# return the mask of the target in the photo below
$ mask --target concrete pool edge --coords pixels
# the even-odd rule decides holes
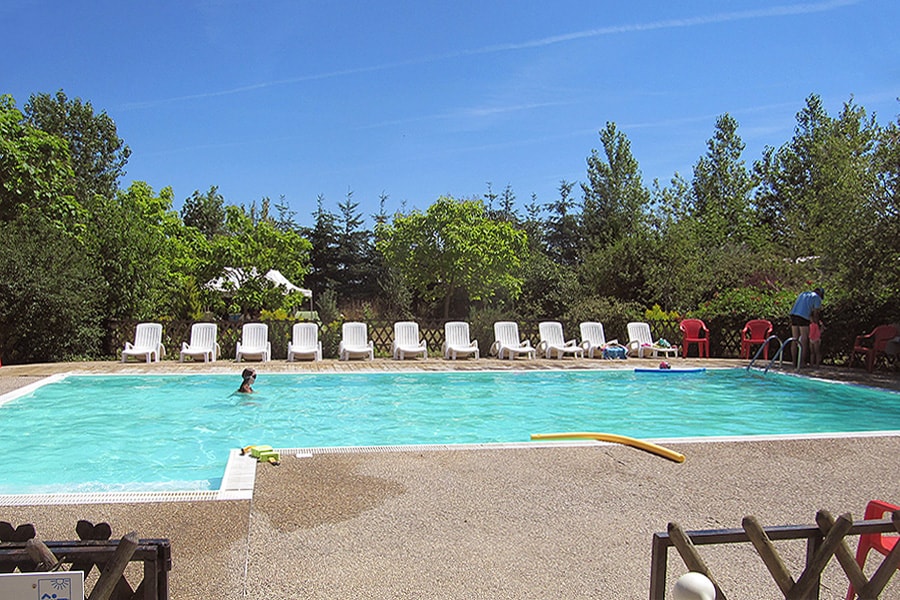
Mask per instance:
[[[18,388],[4,394],[0,394],[0,406],[32,392],[37,389],[49,384],[61,381],[70,376],[72,373],[60,373],[58,374],[50,375],[32,383]]]
[[[75,493],[0,495],[0,507],[15,506],[154,503],[165,502],[250,501],[253,497],[257,464],[256,460],[241,454],[239,449],[232,449],[219,490]],[[586,440],[565,441],[536,441],[505,443],[412,445],[280,448],[276,449],[284,458],[308,459],[319,455],[467,451],[540,449],[615,446],[609,442]],[[891,437],[900,437],[900,430],[842,433],[781,434],[750,436],[719,436],[680,438],[656,438],[643,440],[661,445],[672,445],[706,443],[741,443]]]
[[[115,492],[56,493],[42,494],[0,494],[0,506],[55,505],[86,504],[117,504],[171,502],[213,501],[226,500],[251,500],[255,483],[256,461],[248,456],[242,456],[239,449],[232,449],[230,453],[220,487],[215,490],[127,491]]]

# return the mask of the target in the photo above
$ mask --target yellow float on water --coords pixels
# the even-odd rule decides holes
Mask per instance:
[[[686,457],[682,454],[653,443],[621,435],[607,433],[589,432],[570,432],[564,433],[532,434],[530,439],[535,440],[587,439],[590,439],[627,445],[653,453],[678,463],[683,463]]]

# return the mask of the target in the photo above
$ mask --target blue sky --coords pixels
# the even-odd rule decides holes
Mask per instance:
[[[333,212],[350,190],[365,217],[377,212],[379,194],[388,194],[387,210],[426,208],[441,194],[467,199],[511,186],[521,210],[536,193],[539,204],[556,200],[560,180],[585,181],[586,158],[599,146],[598,131],[611,120],[628,136],[648,187],[655,178],[666,185],[676,171],[689,178],[712,133],[716,117],[727,112],[738,120],[748,166],[767,145],[779,146],[791,138],[797,113],[810,93],[818,93],[833,116],[851,96],[885,124],[900,115],[900,3],[895,0],[766,0],[667,2],[556,1],[524,2],[459,0],[451,3],[233,0],[136,2],[108,1],[6,0],[0,7],[0,93],[13,94],[20,109],[32,93],[63,91],[109,113],[132,152],[123,185],[142,179],[158,190],[171,185],[179,209],[185,197],[215,185],[231,205],[284,196],[301,224],[309,224],[319,193]]]

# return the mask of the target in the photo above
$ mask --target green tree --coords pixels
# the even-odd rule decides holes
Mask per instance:
[[[303,234],[311,244],[311,257],[309,273],[306,281],[315,298],[327,290],[336,290],[338,282],[338,263],[336,257],[339,245],[339,232],[337,224],[337,216],[325,208],[325,198],[321,194],[317,196],[317,208],[313,214],[314,220],[313,228],[304,229]]]
[[[217,186],[211,186],[206,194],[200,194],[198,190],[194,191],[191,197],[185,199],[181,212],[181,217],[185,226],[197,228],[207,239],[212,239],[217,236],[225,233],[225,217],[224,198],[218,191]]]
[[[215,238],[212,251],[224,266],[240,268],[246,276],[238,290],[234,292],[234,298],[244,311],[258,312],[264,309],[271,310],[302,304],[302,298],[285,294],[264,278],[268,270],[277,269],[290,281],[296,284],[303,283],[308,267],[311,244],[296,231],[280,231],[275,221],[267,216],[267,204],[264,202],[259,212],[232,205],[226,207],[226,235]]]
[[[545,237],[547,252],[554,261],[564,265],[573,266],[578,263],[582,244],[580,221],[580,215],[576,210],[576,204],[570,195],[575,183],[563,180],[559,184],[559,199],[550,203],[545,207],[550,211],[545,230]]]
[[[873,269],[873,288],[883,291],[883,297],[895,302],[900,293],[900,116],[882,130],[875,157],[875,168],[878,178],[873,204],[876,225],[873,234],[874,243],[870,244],[873,255],[873,262],[881,267]]]
[[[95,196],[90,225],[90,252],[105,282],[104,289],[97,291],[102,303],[104,317],[108,320],[157,318],[169,292],[175,284],[172,266],[175,256],[171,238],[181,226],[180,220],[172,208],[173,196],[171,188],[165,188],[158,194],[145,182],[136,182],[110,198]]]
[[[275,206],[278,215],[275,221],[275,225],[278,230],[283,232],[292,231],[299,231],[299,228],[295,220],[296,215],[296,211],[291,210],[290,206],[284,195],[280,195],[279,202],[275,204]]]
[[[495,216],[496,219],[513,223],[518,223],[519,217],[515,205],[516,197],[511,185],[508,184],[504,189],[500,196],[500,208]]]
[[[750,194],[754,186],[754,182],[741,157],[745,145],[737,134],[738,122],[726,113],[717,119],[713,136],[707,143],[707,153],[695,164],[692,184],[693,212],[700,228],[703,243],[710,249],[726,244],[746,244],[751,240],[757,229],[750,203]]]
[[[104,111],[96,114],[90,102],[84,102],[79,98],[69,100],[63,91],[59,90],[54,97],[45,93],[33,95],[25,106],[25,114],[32,125],[48,133],[64,139],[68,142],[75,176],[76,196],[83,203],[89,201],[94,193],[111,199],[117,192],[119,179],[124,173],[131,150],[118,136],[115,123]]]
[[[894,121],[882,129],[875,155],[878,182],[877,195],[879,203],[879,213],[890,218],[896,218],[900,209],[898,205],[898,197],[900,197],[900,114]]]
[[[879,225],[879,168],[876,151],[881,132],[874,119],[852,101],[846,102],[838,118],[829,117],[818,95],[811,95],[798,115],[794,138],[776,151],[769,147],[755,167],[762,181],[756,198],[762,215],[789,258],[816,256],[809,264],[817,270],[808,276],[834,284],[834,289],[866,289],[882,266],[871,259],[878,254],[876,237]]]
[[[92,258],[86,251],[82,241],[71,236],[61,235],[58,228],[48,221],[21,219],[0,222],[0,272],[4,273],[0,280],[0,358],[4,364],[69,360],[78,357],[98,357],[101,353],[101,344],[106,330],[101,325],[101,304],[105,285]]]
[[[379,212],[371,216],[376,226],[372,235],[370,271],[369,278],[376,283],[371,289],[372,297],[384,312],[402,319],[413,318],[412,310],[413,294],[397,271],[390,268],[387,264],[382,253],[378,251],[378,238],[379,232],[383,233],[390,219],[385,206],[389,196],[383,191],[379,196]]]
[[[631,153],[630,143],[624,133],[618,131],[614,123],[608,122],[600,134],[604,152],[603,158],[595,149],[587,160],[588,183],[582,183],[584,198],[582,213],[582,233],[588,244],[582,252],[584,259],[579,271],[581,280],[588,294],[611,295],[626,301],[647,302],[645,258],[656,251],[658,240],[648,226],[650,202],[650,193],[643,185],[638,163]]]
[[[671,187],[663,190],[655,189],[656,223],[660,236],[657,259],[647,265],[650,295],[670,308],[687,310],[710,298],[722,288],[740,287],[768,268],[768,262],[759,251],[765,239],[760,235],[750,197],[754,182],[741,157],[744,145],[737,133],[738,124],[729,114],[717,118],[713,135],[707,142],[707,152],[696,163],[690,186],[678,176],[673,178]]]
[[[336,290],[342,298],[367,298],[371,296],[377,284],[373,277],[375,273],[373,262],[374,252],[371,232],[363,228],[364,221],[358,209],[359,203],[352,200],[352,191],[348,191],[345,200],[338,205],[339,211],[335,224],[337,232],[336,265],[335,278],[337,282]]]
[[[46,220],[59,230],[71,234],[81,234],[86,213],[74,197],[72,183],[74,174],[72,170],[68,146],[65,140],[40,130],[25,121],[23,114],[16,109],[14,99],[8,95],[1,95],[0,100],[0,221],[13,221],[21,217]]]
[[[542,252],[532,250],[522,265],[523,286],[520,296],[512,303],[515,308],[515,313],[525,320],[532,321],[551,319],[557,319],[564,314],[574,298],[578,298],[581,292],[576,272],[572,267],[558,263]]]
[[[170,276],[167,280],[168,289],[160,307],[161,313],[181,319],[201,320],[207,312],[223,313],[225,308],[225,303],[220,292],[207,288],[205,284],[221,275],[221,266],[213,254],[213,242],[209,240],[198,230],[192,227],[173,225],[168,236],[170,258],[169,262]]]
[[[495,211],[494,207],[494,203],[499,197],[493,190],[492,181],[486,182],[487,190],[483,197],[486,203],[486,207],[487,215],[489,216],[493,215]]]
[[[442,301],[444,318],[449,318],[450,304],[457,290],[464,291],[471,300],[487,299],[501,292],[517,297],[521,289],[521,258],[527,247],[527,236],[507,222],[498,222],[487,218],[484,204],[479,200],[458,201],[450,197],[441,197],[423,213],[415,211],[407,215],[396,215],[392,224],[381,226],[377,233],[378,247],[389,267],[395,269],[415,292],[428,301]]]
[[[595,249],[587,254],[577,271],[586,295],[607,296],[617,298],[625,302],[635,302],[648,305],[655,301],[647,282],[648,274],[648,258],[658,256],[660,243],[655,233],[648,231],[642,236],[624,236],[610,242],[607,246]]]
[[[545,222],[541,219],[542,207],[539,203],[536,193],[532,193],[530,202],[525,207],[526,215],[521,224],[522,228],[528,236],[529,244],[529,248],[533,251],[537,250],[546,251],[546,243],[545,239],[546,235]]]
[[[570,194],[576,183],[562,180],[559,186],[559,198],[542,207],[550,212],[543,225],[535,224],[540,209],[534,196],[528,208],[528,219],[526,223],[529,242],[529,255],[523,267],[524,281],[520,298],[514,304],[519,315],[528,317],[557,318],[563,314],[572,298],[580,296],[581,292],[575,268],[579,256],[580,238],[579,214],[575,211],[576,205]]]
[[[650,295],[657,304],[684,310],[695,305],[705,294],[710,283],[706,276],[704,247],[701,238],[702,230],[694,216],[691,185],[677,172],[667,187],[660,187],[659,182],[655,180],[652,194],[654,207],[653,228],[660,235],[659,254],[645,264]]]
[[[389,196],[386,192],[382,191],[379,195],[379,210],[377,214],[372,215],[373,221],[377,224],[382,224],[387,223],[389,216],[386,210],[386,203],[389,198]]]
[[[604,247],[624,237],[642,233],[645,226],[645,212],[649,206],[650,194],[644,186],[637,160],[631,154],[630,143],[624,133],[618,131],[614,123],[608,122],[600,134],[603,151],[603,157],[594,148],[587,160],[587,183],[582,183],[584,201],[582,213],[583,225],[583,234],[592,248]]]

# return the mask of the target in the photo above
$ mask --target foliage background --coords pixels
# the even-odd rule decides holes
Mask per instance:
[[[560,181],[558,198],[519,202],[510,186],[496,194],[489,182],[482,198],[435,198],[427,210],[384,213],[385,194],[369,230],[351,190],[332,212],[325,197],[316,197],[312,227],[301,227],[284,199],[259,198],[244,204],[229,203],[212,184],[205,193],[196,190],[176,213],[172,191],[137,182],[124,189],[118,185],[131,152],[108,114],[62,92],[33,95],[20,110],[10,96],[0,96],[0,323],[0,360],[9,363],[113,356],[121,345],[121,324],[152,319],[169,323],[237,318],[289,323],[317,309],[326,355],[335,355],[343,321],[388,322],[403,318],[438,324],[449,319],[467,319],[478,340],[491,340],[495,320],[516,320],[526,329],[541,320],[561,320],[572,338],[580,321],[601,321],[610,337],[623,337],[627,321],[650,321],[659,337],[678,341],[677,319],[690,316],[704,319],[719,336],[734,335],[749,318],[768,318],[784,336],[790,307],[797,293],[820,285],[826,289],[824,348],[829,361],[843,362],[854,337],[881,323],[900,321],[900,211],[896,200],[900,165],[900,120],[881,125],[851,98],[836,116],[829,115],[815,93],[798,110],[793,137],[747,164],[737,121],[726,113],[716,119],[704,153],[689,174],[674,173],[670,181],[645,184],[626,135],[612,122],[599,131],[599,147],[587,150],[583,182]],[[284,294],[260,275],[277,268],[293,282],[313,289],[314,305],[298,294]],[[206,285],[230,266],[247,274],[239,285],[222,293]],[[734,345],[714,340],[713,352],[729,353]]]

